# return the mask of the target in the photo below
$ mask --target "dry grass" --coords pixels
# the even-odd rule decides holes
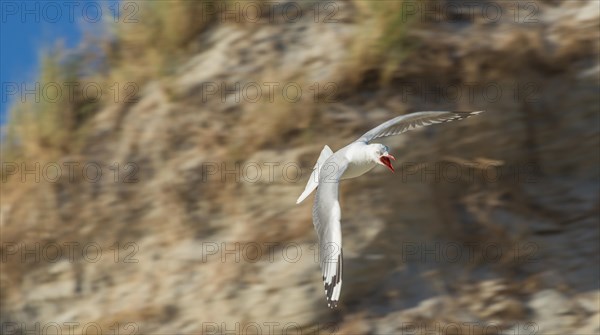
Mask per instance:
[[[415,43],[406,33],[417,24],[416,16],[409,11],[412,1],[401,0],[393,1],[373,1],[357,0],[353,2],[358,10],[358,25],[357,33],[354,43],[350,48],[348,68],[355,71],[348,71],[354,75],[350,82],[358,83],[364,76],[367,71],[376,70],[383,84],[387,83],[412,49]]]
[[[81,142],[76,139],[82,124],[97,110],[100,100],[91,94],[82,94],[82,89],[87,85],[86,78],[81,75],[82,65],[79,57],[63,57],[59,51],[52,51],[42,57],[40,78],[36,83],[30,86],[37,85],[37,96],[31,96],[25,102],[14,105],[11,111],[11,117],[7,125],[6,136],[3,141],[3,159],[34,159],[41,160],[50,159],[69,152],[77,151]]]
[[[213,0],[199,1],[174,0],[170,1],[138,1],[128,3],[121,11],[121,18],[116,22],[106,22],[107,31],[95,40],[90,37],[83,41],[83,46],[66,58],[66,51],[59,47],[43,57],[39,81],[42,87],[51,82],[75,82],[79,84],[74,93],[74,98],[65,97],[53,102],[48,101],[19,103],[12,108],[3,145],[4,159],[41,160],[45,157],[49,160],[65,155],[79,153],[85,140],[88,122],[97,111],[108,104],[121,104],[134,102],[146,83],[151,80],[168,79],[187,56],[200,52],[203,48],[202,33],[218,22],[220,6],[216,6]],[[355,1],[359,18],[355,42],[351,49],[348,76],[355,76],[350,81],[356,83],[362,82],[366,72],[375,69],[384,81],[390,78],[410,49],[406,32],[412,21],[404,11],[405,1],[361,1]],[[252,144],[257,148],[268,144],[268,138],[285,137],[288,132],[305,127],[310,121],[316,107],[306,108],[305,102],[291,103],[283,100],[274,103],[256,104],[244,112],[243,118],[257,120],[257,131],[248,131],[249,137],[234,139],[231,150],[236,151],[236,145]],[[79,89],[91,81],[102,89],[103,95],[99,101],[84,98]]]
[[[244,131],[236,135],[231,144],[232,153],[237,157],[245,157],[248,153],[259,149],[266,146],[274,148],[279,143],[287,143],[291,140],[290,133],[300,129],[306,129],[309,125],[314,115],[319,103],[315,101],[311,97],[304,95],[296,101],[294,96],[286,96],[279,86],[274,91],[272,100],[265,94],[260,102],[247,104],[248,108],[243,112],[241,123],[246,125]],[[306,92],[308,84],[307,84],[298,79],[299,86]]]
[[[141,84],[152,78],[157,78],[172,73],[178,61],[184,56],[200,49],[200,44],[198,37],[203,30],[207,28],[216,15],[213,11],[211,5],[214,1],[196,1],[174,0],[172,1],[136,1],[129,4],[131,13],[116,23],[109,23],[109,31],[114,38],[106,46],[106,51],[111,73],[114,79],[133,81]]]
[[[216,14],[203,12],[213,1],[196,2],[181,0],[167,1],[142,1],[130,2],[121,8],[121,17],[118,22],[106,21],[106,31],[101,33],[100,37],[86,36],[77,50],[67,50],[59,45],[42,55],[39,78],[35,81],[41,89],[40,99],[31,98],[24,102],[16,101],[10,109],[2,145],[4,161],[13,160],[25,161],[35,159],[39,161],[54,159],[62,155],[79,152],[84,139],[87,122],[103,105],[114,103],[128,103],[134,101],[146,82],[172,73],[178,61],[190,53],[197,52],[200,47],[197,37],[209,24]],[[85,94],[80,90],[90,83],[101,88],[102,96],[96,99],[89,99],[90,94]],[[53,98],[52,83],[58,83],[63,93],[58,99]],[[71,94],[67,94],[68,89],[64,83],[77,83]],[[45,86],[51,89],[47,95],[43,95]]]

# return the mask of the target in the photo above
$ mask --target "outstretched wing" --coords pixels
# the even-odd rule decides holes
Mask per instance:
[[[319,176],[319,184],[316,194],[313,207],[313,223],[317,232],[319,245],[319,261],[323,276],[326,297],[329,307],[333,308],[337,306],[341,290],[342,282],[342,244],[340,220],[341,220],[341,212],[338,198],[340,178],[346,169],[348,164],[348,160],[334,155],[325,162],[321,168]]]
[[[310,177],[304,190],[297,200],[296,204],[298,204],[311,194],[313,190],[317,188],[318,184],[318,179],[320,168],[323,164],[329,157],[333,155],[333,151],[331,150],[329,146],[325,145],[321,152],[321,153],[314,167]]]
[[[367,143],[377,138],[395,135],[403,133],[409,130],[437,123],[448,122],[456,120],[461,120],[483,112],[484,111],[463,112],[441,111],[428,111],[426,112],[418,112],[399,116],[385,122],[369,131],[359,138],[356,142],[365,142]]]

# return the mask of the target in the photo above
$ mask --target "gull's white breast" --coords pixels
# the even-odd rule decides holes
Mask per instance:
[[[350,162],[346,170],[342,176],[341,179],[348,179],[355,178],[364,174],[368,172],[376,166],[378,164],[371,162],[358,162],[354,163]]]
[[[348,179],[355,178],[364,174],[368,172],[372,169],[377,165],[373,160],[368,157],[367,145],[364,143],[352,143],[344,149],[343,153],[348,161],[347,168],[343,174],[340,179]]]

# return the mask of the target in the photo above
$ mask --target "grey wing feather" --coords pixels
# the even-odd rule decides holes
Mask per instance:
[[[365,142],[367,143],[377,138],[396,135],[403,133],[409,130],[437,123],[448,122],[457,120],[461,120],[480,113],[484,111],[463,112],[441,111],[428,111],[426,112],[418,112],[399,116],[385,122],[369,131],[360,137],[356,142]]]
[[[326,297],[329,308],[337,307],[341,291],[342,279],[342,267],[343,257],[342,250],[341,227],[340,223],[341,217],[341,211],[338,199],[339,189],[339,181],[348,164],[347,160],[334,155],[329,158],[321,168],[319,178],[319,184],[316,194],[313,207],[313,223],[317,232],[319,245],[319,261],[323,276]]]

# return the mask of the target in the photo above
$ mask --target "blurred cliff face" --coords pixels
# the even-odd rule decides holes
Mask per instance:
[[[113,331],[142,334],[175,333],[396,333],[417,334],[425,332],[477,334],[514,333],[542,334],[557,333],[590,334],[600,332],[598,269],[599,152],[599,13],[596,1],[409,2],[395,1],[251,2],[122,2],[105,36],[91,37],[75,52],[50,54],[43,63],[38,100],[29,96],[15,107],[3,137],[1,228],[1,333],[43,332],[55,326],[62,332]],[[469,121],[431,127],[384,140],[398,160],[394,176],[382,168],[341,185],[342,226],[345,250],[344,281],[340,311],[329,311],[324,300],[311,219],[311,201],[294,206],[323,145],[337,149],[384,120],[410,111],[443,110],[487,110]]]

